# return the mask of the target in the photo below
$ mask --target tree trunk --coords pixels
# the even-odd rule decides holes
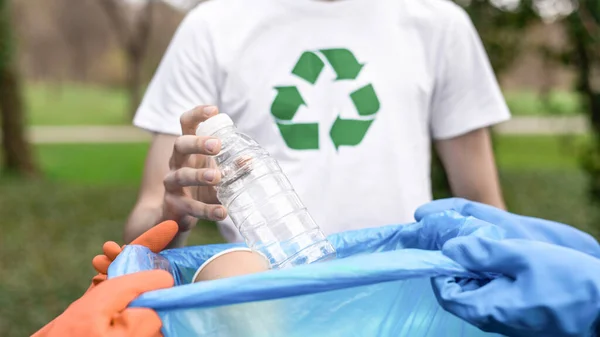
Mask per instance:
[[[141,101],[142,91],[142,72],[147,52],[148,45],[151,32],[154,7],[152,1],[147,1],[133,25],[133,29],[128,38],[123,38],[127,42],[124,47],[127,54],[128,65],[127,84],[130,97],[130,116],[133,117]]]
[[[142,89],[142,70],[151,31],[154,7],[152,0],[146,0],[138,14],[129,25],[125,15],[122,15],[122,11],[127,10],[116,0],[98,0],[110,20],[121,45],[124,50],[127,64],[127,72],[126,85],[129,98],[129,111],[130,117],[133,117],[141,101]]]
[[[573,45],[573,53],[576,61],[577,73],[577,89],[582,95],[592,128],[592,139],[582,159],[583,167],[588,175],[591,200],[596,205],[600,205],[600,92],[592,84],[593,68],[600,66],[599,56],[594,52],[599,49],[594,37],[586,30],[586,25],[581,16],[576,15],[572,15],[568,21],[568,30],[569,36]]]
[[[10,12],[8,0],[0,0],[0,115],[2,127],[3,168],[10,173],[14,173],[25,176],[31,176],[37,173],[36,167],[32,159],[30,147],[26,139],[25,130],[25,120],[21,89],[16,64],[13,60],[13,50],[10,20]]]
[[[133,118],[138,107],[141,101],[142,89],[142,77],[143,57],[139,57],[136,52],[129,52],[127,56],[127,89],[129,96],[129,109],[130,117]]]

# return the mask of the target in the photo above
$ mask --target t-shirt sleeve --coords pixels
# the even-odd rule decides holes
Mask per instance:
[[[433,139],[446,139],[456,137],[477,129],[493,125],[510,119],[510,113],[496,79],[483,45],[470,19],[464,11],[457,8],[453,19],[448,27],[444,30],[436,72],[436,82],[434,90],[430,120]]]
[[[135,115],[133,122],[135,126],[154,132],[177,135],[181,135],[181,129],[179,121],[181,114],[199,105],[217,105],[217,87],[215,77],[216,69],[211,41],[207,26],[202,17],[197,16],[200,6],[188,14],[179,26],[172,39]]]

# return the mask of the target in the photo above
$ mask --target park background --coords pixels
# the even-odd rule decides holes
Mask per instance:
[[[24,336],[32,333],[61,312],[85,291],[94,273],[90,262],[107,239],[120,241],[124,222],[136,198],[149,135],[130,126],[132,114],[172,35],[183,16],[198,1],[100,0],[0,0],[0,114],[2,126],[2,174],[0,178],[0,336]],[[495,151],[505,198],[511,211],[572,224],[598,237],[600,233],[599,207],[600,189],[600,153],[597,133],[600,128],[600,1],[542,0],[471,0],[457,2],[469,12],[482,38],[513,115],[513,120],[494,129]],[[203,244],[221,241],[212,223],[200,223],[189,243]],[[443,171],[434,163],[433,175],[436,197],[449,195]]]

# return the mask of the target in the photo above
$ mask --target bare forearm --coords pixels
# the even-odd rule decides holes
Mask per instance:
[[[124,239],[126,243],[129,243],[140,235],[160,222],[162,213],[160,207],[145,205],[139,205],[138,203],[132,211],[125,226],[124,235]]]
[[[454,196],[486,204],[502,209],[507,209],[503,199],[502,194],[499,187],[493,186],[489,186],[481,189],[473,188],[469,188],[462,190],[458,188],[452,188],[452,192]]]
[[[129,243],[143,233],[166,219],[163,218],[161,206],[138,204],[132,211],[125,226],[124,237],[125,242]],[[179,232],[173,240],[166,248],[176,248],[185,246],[186,243],[189,236],[190,231]]]
[[[139,196],[135,206],[131,212],[124,230],[124,236],[125,242],[129,243],[146,231],[163,221],[168,220],[174,220],[181,226],[180,221],[166,217],[163,213],[165,189],[163,185],[163,180],[169,172],[169,159],[173,150],[176,136],[161,134],[153,134],[153,136],[145,163],[144,172]],[[183,246],[189,234],[178,234],[168,248]]]
[[[220,175],[213,179],[205,180],[205,172],[214,170],[209,155],[213,155],[220,151],[220,143],[215,147],[206,147],[210,137],[195,137],[195,131],[199,124],[211,116],[218,113],[216,108],[209,109],[209,115],[205,111],[207,107],[201,106],[185,113],[181,117],[182,129],[184,134],[180,137],[162,134],[154,134],[146,160],[138,201],[128,220],[125,230],[125,241],[130,242],[149,229],[163,221],[170,220],[177,222],[179,229],[179,233],[167,248],[181,247],[185,245],[190,232],[195,225],[199,218],[216,221],[223,220],[226,211],[218,202],[213,186],[219,182]]]
[[[451,189],[454,196],[476,201],[494,206],[502,209],[506,208],[502,195],[499,179],[491,144],[491,140],[487,129],[479,129],[464,135],[451,139],[436,142],[436,147],[447,173]]]

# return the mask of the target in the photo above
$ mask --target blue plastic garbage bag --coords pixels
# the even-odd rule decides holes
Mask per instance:
[[[449,276],[483,278],[490,275],[474,275],[440,253],[442,243],[456,236],[475,235],[492,238],[502,238],[505,232],[500,228],[450,211],[428,217],[417,223],[345,232],[328,237],[339,253],[336,260],[243,276],[190,284],[196,269],[212,255],[241,244],[224,244],[190,247],[168,250],[155,254],[140,246],[128,246],[109,267],[109,278],[142,270],[168,268],[176,279],[176,287],[145,293],[134,301],[130,306],[151,308],[157,311],[163,322],[164,336],[278,336],[300,337],[313,336],[368,336],[453,337],[498,336],[483,332],[443,310],[436,301],[430,282],[431,277],[445,275]],[[427,221],[433,216],[447,217],[446,221]]]

